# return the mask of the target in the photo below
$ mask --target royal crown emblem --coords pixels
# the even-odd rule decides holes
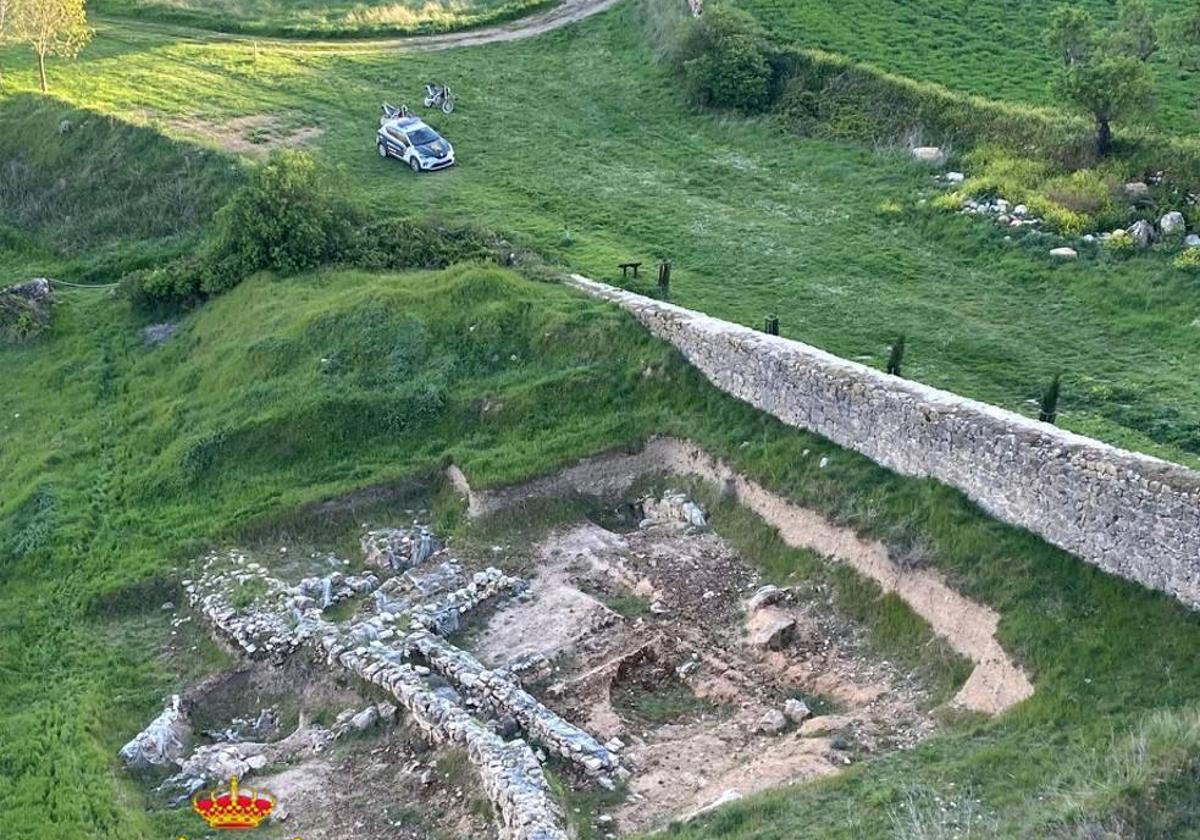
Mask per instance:
[[[237,776],[230,779],[229,790],[221,791],[214,789],[197,793],[192,800],[193,808],[207,823],[211,829],[255,829],[271,812],[276,805],[274,796],[265,791],[252,791],[248,793],[239,791]]]

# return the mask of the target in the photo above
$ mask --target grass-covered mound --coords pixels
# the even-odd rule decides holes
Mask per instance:
[[[778,423],[718,393],[671,352],[614,309],[495,268],[459,267],[440,272],[398,275],[324,271],[288,279],[252,278],[188,315],[166,345],[146,348],[137,332],[142,323],[120,300],[65,291],[50,332],[30,344],[0,349],[5,371],[4,469],[0,474],[0,805],[15,838],[155,838],[185,827],[183,818],[146,817],[142,795],[117,768],[116,748],[154,714],[163,694],[189,677],[167,669],[154,653],[170,628],[160,602],[175,597],[188,560],[215,542],[294,517],[300,527],[313,524],[300,506],[358,488],[427,479],[450,458],[480,487],[527,479],[573,459],[661,432],[695,439],[757,480],[934,565],[960,590],[1001,610],[1003,641],[1036,678],[1036,697],[1001,720],[949,720],[947,732],[914,751],[862,764],[838,779],[749,801],[688,829],[687,837],[874,837],[896,832],[896,813],[969,796],[971,814],[999,836],[1039,836],[1091,821],[1178,836],[1196,807],[1194,699],[1200,689],[1200,619],[1168,599],[1109,578],[1022,532],[997,524],[946,487],[891,475],[865,460]],[[803,552],[793,551],[745,515],[725,510],[718,515],[731,537],[777,581],[817,578],[832,585],[842,606],[862,615],[884,657],[927,670],[939,654],[926,629],[899,601]]]
[[[271,36],[353,37],[379,35],[414,35],[446,32],[508,21],[554,4],[557,0],[365,0],[186,0],[96,0],[89,6],[102,15],[136,16],[140,19],[181,24],[219,31]]]
[[[43,273],[63,269],[75,279],[108,278],[120,267],[137,265],[179,250],[208,222],[240,175],[229,159],[200,147],[171,140],[151,128],[135,125],[114,116],[34,95],[0,96],[0,256],[6,256],[6,274],[24,263]]]

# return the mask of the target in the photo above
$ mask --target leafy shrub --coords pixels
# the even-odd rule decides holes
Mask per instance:
[[[1094,170],[1079,170],[1066,175],[1050,179],[1043,189],[1043,193],[1050,201],[1072,211],[1093,216],[1112,207],[1114,184],[1102,174]]]
[[[195,302],[230,289],[255,272],[269,269],[285,276],[329,264],[347,264],[367,269],[442,268],[456,262],[486,259],[495,255],[494,239],[482,231],[468,227],[448,229],[396,218],[364,225],[358,212],[335,195],[308,155],[291,151],[279,154],[259,168],[218,215],[215,235],[193,254],[155,268],[131,272],[122,279],[123,294],[142,310]]]
[[[1065,236],[1077,236],[1087,232],[1089,228],[1093,227],[1092,219],[1088,216],[1057,204],[1044,196],[1036,195],[1028,200],[1027,205],[1033,215],[1041,217],[1046,228]]]
[[[765,34],[755,19],[746,11],[718,5],[700,17],[688,21],[673,54],[673,63],[690,101],[701,106],[759,111],[770,105],[773,74],[767,51]]]
[[[1115,255],[1126,256],[1133,254],[1136,250],[1136,245],[1131,234],[1127,231],[1126,230],[1115,231],[1108,237],[1102,240],[1102,247],[1109,252]]]
[[[315,161],[307,153],[284,150],[254,172],[249,183],[237,192],[229,205],[221,211],[218,227],[221,233],[217,247],[216,271],[202,278],[202,290],[209,293],[223,291],[255,271],[269,269],[285,274],[297,273],[335,260],[344,253],[354,228],[355,214],[346,204],[336,198],[326,182],[318,176]]]
[[[1200,248],[1188,248],[1174,258],[1173,263],[1176,268],[1193,272],[1200,271]]]

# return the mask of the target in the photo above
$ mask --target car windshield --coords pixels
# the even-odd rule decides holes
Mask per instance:
[[[421,127],[409,133],[409,138],[412,143],[419,146],[432,143],[440,139],[439,135],[434,131],[427,127]]]

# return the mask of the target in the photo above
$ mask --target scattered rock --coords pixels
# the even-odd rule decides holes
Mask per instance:
[[[794,698],[785,701],[783,713],[790,721],[796,724],[800,724],[812,716],[812,712],[804,701]]]
[[[784,731],[787,727],[788,721],[783,712],[776,709],[772,709],[765,713],[761,719],[755,724],[755,731],[762,734],[775,735]]]
[[[848,717],[840,715],[825,715],[810,718],[800,726],[800,734],[804,736],[810,736],[831,733],[842,729],[849,725],[850,721]]]
[[[63,119],[59,124],[58,129],[58,133],[61,135],[69,134],[73,129],[73,124],[71,120],[67,119]]]
[[[1144,198],[1149,195],[1149,187],[1146,183],[1138,181],[1139,182],[1129,182],[1124,185],[1124,189],[1127,196],[1137,199]]]
[[[1155,231],[1153,226],[1148,222],[1144,220],[1138,220],[1126,229],[1133,240],[1135,245],[1140,249],[1145,249],[1150,247],[1155,237]]]
[[[144,346],[157,346],[166,342],[171,339],[177,330],[178,325],[171,323],[161,323],[148,326],[142,329],[140,333]]]
[[[944,165],[946,158],[946,154],[941,148],[932,146],[915,147],[912,151],[913,157],[917,160],[930,165],[937,166]]]
[[[53,293],[48,279],[39,278],[27,282],[0,289],[0,341],[19,342],[33,338],[49,326],[53,299]]]
[[[1161,217],[1159,224],[1159,229],[1164,236],[1170,236],[1179,233],[1183,233],[1186,228],[1186,221],[1182,213],[1177,211],[1171,211]]]
[[[774,585],[766,585],[757,590],[746,602],[746,608],[747,612],[754,612],[764,607],[772,605],[782,600],[786,597],[786,591]]]
[[[1050,255],[1057,258],[1065,260],[1072,260],[1077,258],[1078,254],[1076,250],[1070,247],[1057,247],[1049,251]]]
[[[1028,214],[1028,207],[1024,204],[1019,204],[1014,207],[1012,212],[1014,216],[1018,217],[1023,218]]]
[[[364,732],[372,728],[379,722],[380,718],[379,712],[375,706],[369,706],[364,709],[353,716],[349,721],[350,727],[359,732]]]
[[[782,649],[792,638],[795,630],[796,622],[794,618],[773,607],[766,607],[753,613],[748,622],[749,642],[754,648],[774,650]]]
[[[965,179],[965,174],[957,171],[950,171],[945,174],[944,179],[948,184],[961,184]]]
[[[1184,247],[1191,248],[1200,247],[1200,234],[1193,233],[1186,236],[1184,240]]]

